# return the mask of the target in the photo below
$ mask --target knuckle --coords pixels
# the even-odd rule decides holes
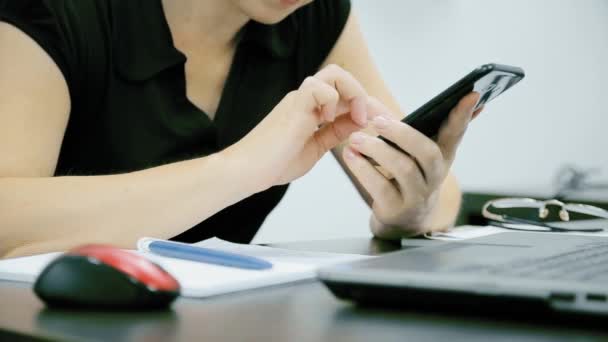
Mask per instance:
[[[330,102],[338,102],[339,100],[339,93],[334,88],[327,84],[322,82],[321,81],[318,85],[317,89],[323,94],[323,98]]]
[[[429,140],[427,144],[425,144],[425,152],[430,155],[432,156],[436,156],[440,154],[441,152],[441,151],[437,143],[430,141]]]
[[[408,157],[402,156],[404,157],[398,158],[396,160],[396,166],[400,173],[404,175],[410,175],[415,169],[415,165],[412,159]]]
[[[366,133],[362,132],[363,135],[364,133],[366,138],[363,142],[363,144],[368,146],[369,149],[378,150],[380,150],[385,143],[376,137],[373,137]]]
[[[307,76],[302,83],[301,88],[305,87],[309,87],[315,84],[316,84],[316,78],[312,76]]]
[[[412,132],[413,128],[407,124],[400,121],[393,120],[391,124],[386,127],[385,130],[388,134],[391,134],[394,138],[399,140],[402,144],[408,144],[412,136]]]
[[[434,163],[442,159],[442,154],[441,150],[438,145],[438,144],[434,143],[431,143],[427,144],[424,150],[425,154],[426,154],[428,159],[432,161]]]

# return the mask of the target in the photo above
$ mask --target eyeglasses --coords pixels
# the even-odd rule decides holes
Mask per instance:
[[[537,200],[529,198],[503,198],[486,202],[483,207],[482,214],[489,222],[492,225],[510,229],[530,231],[551,232],[598,232],[608,229],[608,211],[598,207],[583,204],[571,203],[564,203],[556,199],[544,200]],[[552,213],[549,209],[554,206],[559,207],[558,216],[559,220],[555,221],[545,221]],[[571,216],[581,214],[586,219],[576,220],[571,220]]]

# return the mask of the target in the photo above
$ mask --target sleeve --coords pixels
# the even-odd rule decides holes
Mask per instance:
[[[62,73],[68,86],[72,98],[74,98],[74,92],[77,88],[74,75],[75,65],[75,58],[74,49],[69,47],[74,40],[67,36],[65,32],[66,23],[62,23],[55,10],[50,8],[45,1],[39,0],[0,0],[0,21],[8,23],[14,26],[29,36],[52,58]]]
[[[298,34],[298,45],[297,49],[299,70],[299,75],[300,79],[304,79],[305,77],[316,73],[329,54],[339,38],[349,17],[351,8],[351,4],[350,0],[316,0],[300,10],[296,13],[296,17]]]

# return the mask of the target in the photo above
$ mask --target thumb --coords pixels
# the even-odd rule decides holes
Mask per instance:
[[[456,107],[452,109],[446,121],[442,125],[438,134],[437,142],[446,160],[453,161],[457,148],[464,135],[473,114],[473,109],[479,98],[479,94],[474,92],[462,98],[456,106]]]

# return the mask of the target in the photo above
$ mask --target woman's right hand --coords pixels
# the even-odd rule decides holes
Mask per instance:
[[[290,182],[307,173],[325,153],[347,138],[352,133],[366,127],[370,114],[367,108],[367,94],[363,87],[350,73],[335,65],[328,65],[313,76],[307,77],[298,89],[287,94],[259,124],[241,140],[225,151],[233,157],[247,162],[240,164],[248,167],[246,175],[256,177],[261,191],[272,186]]]

